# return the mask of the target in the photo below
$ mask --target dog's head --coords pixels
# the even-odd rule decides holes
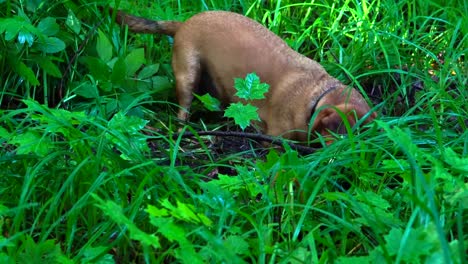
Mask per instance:
[[[311,128],[312,133],[317,132],[323,136],[327,137],[331,136],[331,132],[339,134],[346,134],[347,132],[345,124],[345,119],[352,128],[357,121],[363,118],[370,110],[369,106],[362,96],[357,90],[344,86],[337,87],[334,87],[324,92],[318,99],[312,107],[311,111],[312,117],[317,110],[318,113],[312,123]],[[377,113],[373,112],[366,119],[363,123],[368,123],[377,117]]]

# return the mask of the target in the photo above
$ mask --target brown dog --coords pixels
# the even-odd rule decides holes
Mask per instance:
[[[306,140],[311,118],[315,111],[324,106],[332,106],[321,110],[311,125],[310,130],[329,136],[329,131],[345,133],[342,119],[336,110],[342,111],[352,126],[371,109],[359,92],[352,88],[346,86],[330,76],[321,65],[291,49],[284,41],[260,24],[244,16],[235,13],[220,11],[210,11],[197,14],[185,22],[169,21],[154,21],[128,15],[119,11],[117,15],[117,22],[128,26],[131,31],[143,33],[158,33],[174,36],[172,67],[175,75],[177,100],[182,108],[177,115],[182,120],[187,120],[188,114],[193,98],[193,94],[205,72],[213,81],[216,97],[226,104],[240,100],[235,97],[234,78],[244,78],[248,73],[255,72],[262,82],[268,83],[270,87],[265,99],[254,101],[254,105],[258,107],[262,130],[268,135],[279,136],[302,141]],[[366,121],[374,119],[377,114],[371,113]]]

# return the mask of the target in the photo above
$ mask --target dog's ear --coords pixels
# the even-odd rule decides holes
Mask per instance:
[[[342,134],[346,134],[346,128],[342,118],[338,113],[337,110],[342,112],[346,115],[349,122],[352,127],[355,123],[355,119],[352,115],[352,113],[346,113],[344,108],[337,106],[336,109],[331,107],[321,110],[315,119],[311,129],[313,132],[317,132],[323,136],[327,137],[331,135],[330,131],[335,133]]]
[[[312,129],[311,130],[319,133],[323,136],[327,137],[331,135],[330,131],[334,133],[341,134],[346,134],[347,132],[342,116],[345,116],[350,126],[353,127],[356,123],[358,119],[360,119],[370,111],[367,105],[361,105],[345,104],[341,104],[333,107],[328,107],[320,111],[312,125]],[[364,122],[367,123],[374,119],[377,115],[374,111]],[[340,116],[339,112],[343,113]]]

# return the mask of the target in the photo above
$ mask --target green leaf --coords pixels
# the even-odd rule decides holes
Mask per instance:
[[[249,245],[242,236],[230,236],[226,238],[224,242],[225,248],[236,254],[241,255],[248,255],[249,253]]]
[[[100,30],[98,32],[98,36],[96,48],[99,57],[102,61],[107,62],[112,58],[112,45],[105,34]]]
[[[110,73],[111,69],[109,67],[105,62],[100,59],[95,57],[88,56],[86,57],[81,58],[81,61],[87,66],[89,70],[91,75],[96,79],[100,81],[109,81],[110,79]]]
[[[37,27],[37,30],[38,28],[40,32],[47,36],[52,36],[58,33],[59,31],[59,26],[56,22],[56,19],[51,17],[46,17],[40,21]]]
[[[54,147],[53,143],[50,138],[46,137],[39,133],[34,131],[26,131],[25,133],[15,136],[9,143],[17,146],[16,150],[18,154],[28,154],[33,153],[37,155],[42,157],[53,151]]]
[[[4,139],[10,137],[10,133],[5,129],[6,128],[0,127],[0,139]],[[0,206],[0,214],[1,212],[1,204]]]
[[[95,247],[87,246],[83,251],[84,258],[81,261],[81,263],[86,263],[107,264],[116,264],[113,260],[113,256],[110,254],[106,254],[108,250],[108,247],[103,246]]]
[[[339,257],[336,262],[336,264],[358,264],[356,263],[363,264],[367,264],[380,263],[378,262],[373,261],[373,258],[369,256],[360,256],[358,257]]]
[[[115,63],[112,69],[111,78],[111,82],[115,84],[122,84],[123,82],[126,78],[127,66],[126,61],[122,58],[118,58],[118,59]]]
[[[6,41],[10,41],[16,37],[16,36],[23,27],[23,25],[28,22],[26,22],[22,19],[18,17],[14,17],[16,18],[6,19],[2,20],[1,23],[0,33],[6,32],[5,33],[5,39]]]
[[[127,228],[129,229],[130,237],[132,239],[139,241],[144,245],[151,246],[154,248],[160,248],[159,238],[152,234],[148,234],[143,231],[139,229],[133,224],[127,224]]]
[[[33,59],[38,63],[39,67],[43,69],[46,73],[54,77],[60,78],[62,75],[59,68],[46,56],[40,56],[42,57],[37,57]]]
[[[161,64],[153,64],[151,65],[146,66],[139,72],[138,77],[138,79],[145,79],[150,77],[156,74],[159,69],[160,65]]]
[[[240,126],[243,130],[248,126],[252,120],[260,120],[260,119],[257,112],[258,108],[249,104],[245,105],[241,104],[243,103],[237,102],[239,103],[231,104],[225,111],[224,117],[228,117],[233,118],[236,124]]]
[[[39,261],[43,263],[56,263],[59,257],[63,256],[60,249],[60,246],[55,244],[53,240],[48,240],[35,243],[33,239],[29,236],[28,236],[19,250],[18,259],[17,258],[18,263],[32,263],[31,260],[35,260]]]
[[[360,193],[356,195],[356,198],[361,201],[363,201],[377,208],[379,208],[385,210],[390,208],[390,203],[381,196],[381,194],[376,194],[375,192],[371,191],[365,191],[364,193]]]
[[[150,151],[146,141],[146,136],[140,132],[145,126],[149,122],[134,116],[125,116],[123,113],[119,112],[109,121],[108,125],[109,131],[113,133],[107,133],[106,136],[109,140],[117,146],[118,150],[122,153],[121,156],[123,159],[130,160],[137,158],[139,153],[143,151]]]
[[[142,67],[143,63],[147,62],[146,61],[144,54],[144,50],[143,48],[139,48],[132,51],[126,56],[125,61],[127,65],[127,69],[126,76],[133,76],[136,72],[136,71]]]
[[[202,182],[199,184],[203,190],[203,195],[199,197],[206,205],[212,208],[216,211],[223,211],[227,208],[231,208],[234,210],[236,206],[236,201],[234,197],[235,192],[237,191],[226,188],[226,186],[222,185],[217,181],[211,181],[207,182]],[[236,178],[235,176],[231,178]]]
[[[156,93],[162,91],[167,90],[173,87],[173,84],[169,81],[168,77],[164,76],[155,76],[151,78],[152,88],[152,90]]]
[[[433,254],[441,251],[440,242],[436,231],[434,225],[429,225],[427,226],[423,226],[416,228],[411,228],[404,233],[402,229],[398,228],[393,228],[385,238],[388,252],[391,256],[399,256],[404,263],[419,263],[420,259],[424,259]]]
[[[161,204],[162,206],[169,210],[171,216],[178,219],[183,220],[187,222],[198,223],[202,223],[205,225],[210,226],[212,225],[212,221],[203,214],[201,213],[195,213],[195,210],[193,205],[184,203],[179,201],[177,201],[177,206],[172,205],[167,199],[162,199]]]
[[[80,32],[81,28],[81,23],[79,19],[75,16],[74,12],[70,9],[68,11],[68,15],[65,24],[76,34],[78,34]]]
[[[240,98],[248,100],[261,99],[265,98],[264,94],[269,90],[269,85],[265,83],[260,83],[259,77],[254,73],[249,73],[244,79],[238,78],[235,79],[235,85],[234,85],[237,90],[236,96]]]
[[[16,70],[19,75],[24,78],[28,81],[30,82],[30,84],[34,86],[39,85],[39,81],[38,80],[35,76],[34,72],[25,64],[23,62],[19,62],[16,66]]]
[[[443,155],[445,162],[449,164],[456,170],[460,172],[468,173],[468,157],[459,157],[459,156],[453,149],[449,148],[445,148]]]
[[[164,217],[165,218],[157,217],[150,217],[150,223],[155,226],[158,227],[158,232],[160,233],[166,238],[170,241],[176,241],[180,243],[189,243],[185,236],[187,232],[182,228],[178,226],[175,224],[173,219]]]
[[[37,42],[37,48],[41,51],[47,53],[56,53],[64,50],[66,46],[64,42],[60,39],[55,37],[46,37]]]
[[[191,242],[186,238],[189,232],[182,227],[175,224],[173,218],[162,218],[150,217],[150,221],[152,225],[158,227],[158,233],[160,233],[165,237],[171,242],[176,241],[180,247],[175,250],[175,257],[181,260],[181,263],[204,263],[202,259],[199,254],[198,255]]]
[[[146,211],[150,214],[150,216],[158,217],[169,216],[169,214],[168,210],[164,209],[160,209],[152,205],[148,205],[148,207]]]
[[[112,98],[108,98],[106,103],[105,106],[105,110],[108,115],[111,114],[113,114],[122,108],[119,107],[119,103],[118,99]]]
[[[17,263],[14,258],[14,256],[10,256],[2,252],[0,252],[0,263],[11,264],[15,264]],[[0,240],[1,242],[1,238]]]
[[[42,3],[44,3],[44,1],[40,0],[27,0],[29,1],[24,1],[26,6],[26,9],[31,12],[35,12],[37,9],[41,4]]]
[[[140,241],[142,244],[154,247],[155,248],[159,248],[160,246],[159,242],[159,238],[151,234],[147,234],[139,229],[136,225],[125,216],[121,207],[115,203],[109,200],[105,201],[101,199],[95,195],[92,196],[98,201],[98,207],[117,224],[126,226],[128,229],[130,234],[130,238]]]
[[[91,99],[100,97],[99,96],[99,92],[96,85],[88,81],[86,81],[77,86],[76,88],[71,91],[74,92],[74,93],[85,98],[89,98]]]
[[[220,111],[221,109],[221,104],[219,100],[213,97],[209,94],[208,93],[201,96],[200,96],[196,94],[193,95],[203,103],[204,107],[210,111]]]

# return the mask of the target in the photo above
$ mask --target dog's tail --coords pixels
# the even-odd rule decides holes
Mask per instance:
[[[121,11],[117,11],[116,16],[116,22],[122,25],[127,25],[130,31],[138,33],[164,34],[170,36],[174,36],[177,31],[184,22],[174,21],[157,21],[146,19],[141,17],[133,16]],[[112,9],[110,9],[110,13],[113,13]]]

